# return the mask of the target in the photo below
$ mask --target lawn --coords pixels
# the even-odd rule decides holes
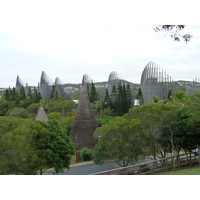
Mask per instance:
[[[193,167],[179,170],[166,172],[160,173],[155,175],[200,175],[200,166],[195,166],[197,167]]]

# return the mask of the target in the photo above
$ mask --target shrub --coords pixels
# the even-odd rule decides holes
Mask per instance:
[[[9,118],[13,117],[20,118],[28,118],[28,116],[29,116],[27,111],[23,108],[19,108],[17,109],[16,109],[10,113]]]
[[[85,147],[81,149],[80,154],[82,160],[85,161],[90,161],[92,158],[92,151],[89,149]]]

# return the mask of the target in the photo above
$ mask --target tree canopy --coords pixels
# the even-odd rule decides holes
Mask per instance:
[[[44,170],[48,169],[52,167],[56,173],[61,172],[65,168],[69,168],[71,156],[74,154],[74,145],[71,140],[65,129],[61,128],[57,121],[51,121],[47,124],[43,122],[37,121],[33,121],[32,119],[14,118],[9,119],[5,117],[0,117],[1,124],[0,127],[0,174],[35,174],[39,173],[42,174]]]
[[[126,166],[136,161],[142,156],[145,154],[144,151],[144,145],[146,137],[142,130],[140,121],[136,119],[134,119],[130,121],[125,119],[121,117],[117,117],[113,120],[111,120],[106,124],[99,128],[98,127],[94,133],[94,137],[98,138],[98,142],[95,147],[94,157],[94,161],[96,164],[100,164],[103,162],[111,159],[118,163],[121,166]]]
[[[166,34],[169,34],[174,41],[178,41],[179,42],[182,38],[186,43],[190,42],[190,40],[192,37],[193,36],[189,34],[185,34],[183,35],[180,33],[182,29],[183,30],[186,26],[184,25],[160,25],[155,28],[153,29],[157,32],[161,31],[165,31]]]

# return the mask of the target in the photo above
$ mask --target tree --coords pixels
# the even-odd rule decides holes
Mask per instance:
[[[52,113],[48,114],[48,119],[58,119],[62,118],[62,116],[61,112],[50,112]]]
[[[111,109],[115,112],[113,113],[116,113],[116,109],[117,95],[117,90],[115,86],[115,84],[113,84],[113,85],[110,97],[111,102],[110,105]]]
[[[139,105],[143,105],[144,103],[143,96],[141,88],[139,88],[138,92],[137,99],[139,99]]]
[[[126,87],[126,86],[124,81],[122,88],[122,112],[123,114],[127,113],[129,109],[131,106],[130,104],[132,103],[128,100],[130,100],[129,97],[130,99],[129,94],[130,91],[129,92],[127,88]],[[130,89],[130,87],[128,88]]]
[[[46,169],[53,167],[56,173],[62,172],[64,168],[69,168],[71,158],[74,153],[75,146],[66,130],[59,125],[57,121],[51,121],[47,124],[43,122],[38,121],[34,121],[31,119],[25,119],[13,118],[9,119],[5,117],[0,117],[1,124],[0,125],[0,174],[37,174],[39,170],[41,175]]]
[[[0,174],[36,174],[38,170],[39,163],[39,159],[37,153],[36,147],[40,139],[44,137],[48,130],[43,127],[39,124],[35,123],[32,119],[25,119],[13,118],[9,119],[5,117],[1,117],[0,120],[2,124],[0,126],[0,133],[1,131],[0,140]]]
[[[136,161],[141,157],[145,155],[145,149],[144,145],[146,137],[141,128],[141,121],[134,119],[130,121],[125,119],[121,117],[117,117],[113,120],[111,120],[106,124],[101,127],[96,129],[94,133],[94,137],[98,138],[98,142],[95,146],[94,157],[94,161],[96,164],[100,164],[108,160],[112,159],[121,166],[126,166]]]
[[[177,115],[176,116],[176,112],[169,112],[169,111],[163,114],[162,121],[160,125],[160,131],[161,133],[160,137],[166,137],[166,142],[170,142],[171,147],[171,151],[173,158],[173,166],[175,166],[175,159],[176,155],[178,155],[180,151],[180,145],[179,147],[178,142],[175,142],[175,134],[176,136],[179,132],[179,122],[180,122]],[[159,138],[158,139],[159,141]]]
[[[159,102],[159,98],[157,96],[153,96],[153,101],[154,103],[158,103]]]
[[[80,152],[81,159],[84,161],[90,161],[92,158],[92,151],[89,149],[85,147],[81,149]]]
[[[128,110],[125,112],[129,112],[128,111],[132,106],[132,101],[133,97],[132,96],[129,81],[126,85],[126,92],[127,102],[127,106]]]
[[[187,42],[190,42],[190,40],[192,37],[192,35],[188,34],[181,35],[180,32],[182,30],[185,28],[185,25],[160,25],[155,28],[153,29],[157,32],[162,31],[164,31],[171,36],[171,38],[175,41],[180,41],[181,37],[186,43],[187,45]]]
[[[56,173],[63,172],[64,168],[69,168],[70,163],[72,155],[76,154],[75,153],[75,145],[72,141],[69,135],[61,129],[57,121],[53,120],[50,120],[46,127],[49,131],[49,133],[42,139],[40,141],[38,145],[38,154],[41,163],[39,167],[40,174],[42,174],[45,170],[53,167],[55,172]]]
[[[113,116],[104,116],[96,120],[98,124],[99,128],[100,127],[103,125],[107,124],[110,120],[116,118]]]
[[[26,109],[29,114],[34,114],[34,118],[35,117],[37,113],[40,106],[40,104],[38,103],[33,103],[29,105]]]
[[[106,89],[104,101],[104,108],[106,108],[110,107],[111,101],[107,87]]]
[[[9,117],[12,118],[10,117],[24,118],[28,118],[29,116],[27,111],[25,110],[27,109],[21,108],[16,108],[10,113]]]
[[[175,105],[178,108],[180,108],[187,104],[189,96],[187,96],[184,92],[180,90],[176,92],[174,96],[173,97],[170,91],[172,90],[169,90],[168,98],[161,101],[161,103],[166,103],[170,104],[170,103]]]
[[[42,99],[41,95],[34,86],[33,97],[33,102],[31,103],[37,103]]]
[[[121,116],[123,115],[124,107],[127,103],[127,102],[122,101],[126,98],[123,97],[123,91],[121,82],[118,83],[117,91],[116,106],[115,111],[116,109],[116,114],[117,116]]]
[[[147,144],[146,145],[150,154],[154,156],[154,159],[156,159],[156,156],[163,158],[166,156],[166,146],[162,145],[160,145],[157,141],[157,139],[159,135],[159,127],[161,122],[161,118],[163,114],[164,111],[172,111],[176,109],[176,107],[172,104],[173,105],[154,103],[148,103],[138,107],[134,107],[130,109],[128,114],[126,115],[126,119],[131,120],[133,119],[137,119],[141,121],[141,125],[143,132],[147,134],[149,139]]]
[[[92,81],[91,88],[91,93],[90,91],[89,96],[90,102],[94,103],[93,102],[98,100],[98,92],[97,92],[94,84]]]
[[[51,98],[57,98],[58,96],[57,89],[56,91],[56,87],[57,86],[53,85],[51,91],[50,99]]]
[[[24,100],[26,97],[25,92],[25,88],[22,86],[19,91],[19,98],[20,100]]]
[[[168,92],[168,99],[170,99],[172,95],[172,93],[171,88]]]
[[[104,100],[97,100],[99,101],[95,101],[90,105],[92,106],[92,110],[94,113],[96,118],[100,118],[103,110],[104,108]]]
[[[65,129],[63,131],[67,133],[68,137],[70,134],[71,130],[74,123],[75,117],[73,116],[69,117],[64,117],[60,118],[58,122],[60,127],[62,128],[60,129]]]
[[[71,100],[66,100],[62,97],[56,97],[58,98],[47,99],[43,99],[42,103],[44,107],[48,114],[52,112],[59,112],[61,113],[63,117],[70,116],[72,115],[72,109],[77,107],[75,102]]]
[[[111,110],[113,111],[113,115],[121,116],[126,113],[128,112],[129,108],[131,108],[132,102],[132,97],[129,84],[125,85],[125,83],[121,84],[123,83],[119,82],[116,89],[116,87],[114,83],[113,86],[110,96],[108,95],[110,94],[106,94],[105,99],[106,97],[106,103],[109,102]],[[106,92],[108,93],[107,90]]]
[[[181,149],[185,151],[186,152],[190,152],[198,146],[200,145],[200,136],[199,132],[200,128],[199,123],[199,117],[198,117],[200,113],[199,111],[195,111],[194,108],[187,106],[180,108],[172,112],[165,112],[161,120],[160,129],[160,135],[158,138],[159,141],[168,144],[170,148],[171,152],[174,158],[173,161],[174,165],[175,163],[175,159],[176,155],[178,155]]]

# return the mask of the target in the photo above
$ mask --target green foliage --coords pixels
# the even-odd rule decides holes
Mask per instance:
[[[168,99],[170,99],[172,95],[172,91],[170,90],[169,89],[168,95]]]
[[[5,117],[0,117],[0,174],[36,174],[39,170],[41,175],[45,169],[53,167],[56,173],[61,172],[65,168],[69,168],[71,157],[74,153],[75,146],[66,132],[56,121],[51,121],[47,124],[43,122],[38,121],[34,121],[31,119],[13,118],[9,119]]]
[[[14,105],[11,106],[11,102],[10,101],[3,98],[1,98],[0,101],[0,116],[5,116],[8,111],[9,110],[14,107],[16,106]]]
[[[74,123],[75,117],[73,116],[71,117],[64,117],[60,118],[58,122],[60,127],[64,129],[65,132],[69,135],[70,135],[70,132]]]
[[[101,164],[101,163],[110,159],[114,160],[116,162],[121,166],[127,166],[128,164],[133,162],[139,159],[140,156],[144,156],[144,148],[145,150],[144,144],[146,139],[146,135],[143,132],[141,128],[141,122],[138,120],[134,119],[130,121],[125,119],[121,117],[117,117],[113,120],[110,120],[107,124],[95,130],[94,135],[97,139],[98,137],[98,142],[95,146],[94,157],[94,162],[97,164]]]
[[[80,154],[82,160],[85,161],[90,161],[92,158],[92,151],[89,149],[85,147],[81,149]]]
[[[147,143],[148,150],[155,158],[158,153],[162,158],[166,154],[166,150],[157,142],[157,138],[159,134],[159,128],[163,114],[166,110],[170,112],[176,110],[176,106],[172,104],[166,104],[152,103],[148,103],[137,107],[131,108],[126,116],[126,118],[130,120],[135,119],[141,120],[141,125],[144,132],[148,135],[149,139]]]
[[[128,82],[125,86],[125,83],[121,84],[123,83],[119,82],[117,88],[113,83],[113,86],[110,97],[108,93],[107,92],[105,98],[107,105],[109,102],[110,107],[113,112],[113,115],[117,116],[121,116],[128,112],[128,111],[132,106],[132,95],[130,90],[130,86]]]
[[[0,130],[1,133],[0,138],[0,174],[35,174],[39,168],[38,167],[38,157],[36,149],[37,144],[39,140],[47,134],[47,130],[40,125],[35,123],[32,119],[23,119],[13,118],[9,119],[5,117],[0,117],[0,123],[1,121]]]
[[[104,109],[104,100],[97,100],[99,101],[95,101],[91,104],[92,110],[98,119],[100,116],[101,118],[102,112]]]
[[[114,116],[114,114],[110,107],[106,108],[105,107],[102,111],[102,115],[105,116]]]
[[[18,93],[15,88],[11,89],[10,88],[5,91],[4,95],[0,100],[0,114],[1,116],[5,116],[8,111],[16,107],[22,108],[26,109],[27,108],[33,103],[38,103],[41,98],[40,94],[38,93],[36,89],[34,89],[34,92],[30,94],[30,90],[29,92],[29,96],[27,98],[25,95],[25,91],[23,87],[22,87]],[[28,109],[27,111],[29,112]]]
[[[110,105],[111,101],[108,91],[107,87],[106,89],[104,101],[104,108],[108,108]]]
[[[157,96],[153,96],[153,101],[154,103],[158,103],[159,102],[159,98]]]
[[[93,82],[92,81],[91,87],[91,91],[89,93],[89,97],[91,103],[92,101],[92,103],[98,100],[98,93]]]
[[[182,149],[186,152],[187,151],[191,152],[195,148],[200,145],[199,127],[199,119],[196,117],[199,116],[200,112],[193,109],[189,107],[184,107],[171,112],[165,112],[163,116],[162,117],[160,127],[160,134],[158,139],[161,143],[162,142],[168,143],[172,150],[179,152],[181,148]]]
[[[107,124],[110,120],[116,118],[112,116],[104,116],[98,119],[96,119],[98,126],[101,126]]]
[[[58,119],[62,118],[62,116],[61,112],[52,112],[46,116],[48,116],[48,119]]]
[[[50,120],[48,124],[47,125],[47,129],[49,130],[49,134],[45,135],[47,136],[41,140],[39,144],[38,154],[41,159],[42,164],[40,167],[40,174],[41,172],[41,175],[45,168],[46,169],[54,167],[55,173],[63,172],[64,167],[69,169],[70,161],[73,154],[74,156],[75,150],[75,145],[72,141],[70,137],[60,128],[58,122],[54,120]]]
[[[138,93],[136,99],[139,99],[139,105],[143,105],[144,103],[143,96],[141,88],[139,88]]]
[[[11,113],[16,110],[19,110],[19,107],[15,107],[11,109],[6,112],[6,116],[10,116]]]
[[[37,114],[38,110],[40,106],[40,104],[38,103],[33,103],[29,105],[26,109],[28,113],[32,113]]]
[[[40,95],[37,91],[35,87],[32,94],[26,98],[22,95],[24,99],[20,99],[20,95],[16,92],[15,88],[12,89],[8,89],[0,100],[0,116],[19,117],[26,118],[28,117],[36,119],[35,118],[38,112],[39,107],[42,105],[49,116],[50,119],[59,119],[63,117],[70,117],[75,115],[75,113],[71,110],[77,107],[76,103],[71,100],[66,100],[62,97],[55,97],[51,99],[41,99]],[[5,100],[8,99],[10,100]]]
[[[28,118],[29,116],[27,111],[23,108],[15,108],[17,109],[13,109],[15,110],[11,112],[9,116],[11,119],[11,117],[24,118]]]
[[[71,100],[66,100],[62,97],[57,97],[59,98],[46,99],[42,99],[41,102],[42,105],[47,112],[48,114],[52,112],[60,112],[63,117],[70,116],[74,115],[73,114],[71,110],[72,110],[72,109],[77,107],[76,103]]]

